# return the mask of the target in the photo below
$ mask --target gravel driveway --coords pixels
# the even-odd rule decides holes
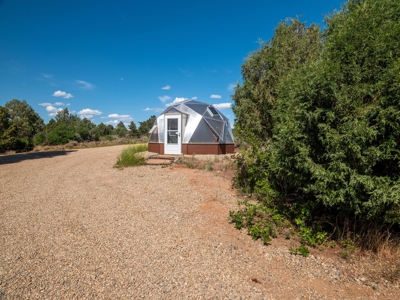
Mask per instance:
[[[349,282],[338,267],[313,257],[305,259],[288,254],[287,248],[266,247],[233,228],[227,221],[228,211],[234,208],[237,200],[229,185],[229,181],[210,172],[173,167],[145,166],[120,170],[112,167],[123,146],[0,157],[0,299],[187,299],[300,299],[304,298],[321,299],[365,299],[398,297],[387,290],[375,290],[361,283]]]

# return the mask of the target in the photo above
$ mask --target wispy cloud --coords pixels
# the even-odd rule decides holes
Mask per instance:
[[[214,107],[221,110],[223,109],[227,109],[232,107],[232,104],[230,103],[220,103],[218,104],[213,104]]]
[[[234,90],[237,84],[235,83],[230,83],[227,88],[227,90],[231,91],[235,91]]]
[[[54,81],[54,76],[53,74],[41,73],[41,76],[37,78],[34,78],[38,81],[47,83],[51,86],[57,86],[57,85]]]
[[[171,86],[167,85],[161,88],[163,90],[170,90],[171,88]]]
[[[65,104],[64,102],[55,102],[54,104],[50,103],[40,103],[37,105],[44,106],[70,106],[70,103]]]
[[[102,113],[102,112],[98,110],[94,110],[87,108],[86,109],[82,109],[82,110],[78,112],[78,114],[81,118],[85,118],[89,119],[93,118],[94,115],[101,115]]]
[[[219,71],[216,69],[209,69],[203,66],[203,70],[209,73],[216,73]]]
[[[142,110],[147,111],[149,111],[160,112],[164,110],[163,108],[152,108],[146,107],[146,108]]]
[[[63,102],[55,102],[54,105],[59,106],[70,106],[70,103],[66,103],[66,104]]]
[[[221,99],[221,95],[213,94],[210,96],[210,98],[215,99]]]
[[[54,104],[49,103],[40,103],[37,105],[44,106],[50,106]]]
[[[122,115],[114,113],[115,114],[110,114],[106,117],[101,117],[104,118],[111,118],[115,119],[119,121],[131,121],[134,119],[129,115]]]
[[[171,98],[171,97],[166,95],[164,96],[159,96],[158,99],[163,102],[170,100]]]
[[[57,97],[62,97],[66,99],[72,98],[73,96],[72,94],[68,93],[65,92],[65,91],[57,90],[59,91],[55,91],[52,96]]]
[[[195,96],[190,99],[194,100],[197,100],[197,97]]]
[[[179,69],[183,75],[184,74],[186,76],[191,77],[195,74],[194,73],[190,71],[181,69],[180,67]]]
[[[90,90],[95,88],[96,87],[92,84],[86,81],[80,80],[75,80],[75,82],[81,87],[79,88]]]
[[[55,75],[52,74],[41,73],[42,76],[48,79],[54,78],[52,77]]]

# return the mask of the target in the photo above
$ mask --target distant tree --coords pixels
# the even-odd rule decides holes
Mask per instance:
[[[156,116],[154,115],[153,114],[150,118],[145,121],[141,122],[139,122],[139,128],[138,130],[140,135],[147,135],[148,137],[150,129],[152,128],[156,120]]]
[[[111,134],[113,130],[113,129],[112,125],[105,125],[104,123],[100,123],[97,127],[97,131],[99,136],[106,136]]]
[[[109,124],[108,126],[107,124],[107,135],[109,135],[113,133],[114,129],[113,125]]]
[[[139,132],[134,121],[131,121],[130,125],[129,123],[129,135],[132,137],[137,137],[139,136]]]
[[[99,137],[98,131],[95,124],[90,120],[86,118],[82,119],[75,122],[75,135],[78,141],[96,141],[100,138]]]
[[[119,137],[125,137],[126,134],[128,130],[126,128],[123,122],[121,121],[120,121],[117,126],[115,130]]]
[[[20,140],[24,140],[31,144],[35,135],[43,128],[44,124],[43,120],[40,117],[33,109],[25,100],[21,101],[16,99],[13,99],[5,104],[5,108],[8,109],[8,113],[10,117],[10,123],[15,127],[16,133],[16,137]]]
[[[6,151],[14,148],[17,140],[16,135],[17,135],[16,128],[12,123],[11,125],[11,117],[7,108],[0,106],[0,153],[2,153]]]

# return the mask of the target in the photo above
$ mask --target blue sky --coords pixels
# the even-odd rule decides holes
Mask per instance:
[[[120,121],[128,124],[132,119],[137,123],[159,114],[170,103],[184,99],[192,99],[217,105],[233,124],[234,116],[230,108],[233,86],[241,80],[241,66],[248,54],[259,47],[257,43],[259,39],[266,41],[272,37],[274,29],[281,20],[298,16],[309,24],[314,23],[323,24],[324,15],[329,14],[335,9],[339,9],[343,1],[333,0],[288,0],[284,1],[232,0],[174,1],[130,0],[97,1],[87,0],[0,0],[0,106],[14,98],[27,101],[47,123],[58,110],[66,107],[75,114],[90,118],[96,125],[102,122],[114,125]]]

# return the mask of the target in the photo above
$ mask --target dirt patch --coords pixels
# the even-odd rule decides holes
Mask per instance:
[[[212,172],[187,168],[183,165],[175,165],[174,170],[185,175],[189,184],[193,186],[195,190],[203,196],[205,203],[199,206],[198,210],[203,214],[205,220],[198,229],[202,235],[217,235],[219,239],[231,245],[232,249],[240,249],[255,264],[261,267],[264,272],[253,272],[246,274],[253,285],[263,289],[274,295],[279,294],[285,299],[293,298],[293,292],[313,298],[322,298],[331,299],[335,298],[354,299],[383,299],[400,297],[400,291],[398,282],[392,283],[381,276],[377,277],[377,272],[372,272],[379,263],[385,263],[385,259],[358,253],[354,254],[351,259],[345,260],[341,258],[339,249],[326,249],[322,251],[315,249],[311,249],[311,257],[305,258],[290,254],[288,248],[297,247],[299,243],[296,239],[287,240],[282,236],[272,241],[270,246],[265,246],[259,241],[252,241],[245,230],[240,231],[235,229],[233,225],[228,222],[229,210],[237,210],[237,202],[240,198],[232,187],[232,178],[234,173],[232,169],[224,171],[220,169]],[[286,282],[285,288],[275,286],[271,283],[277,283],[276,277]],[[380,265],[380,271],[386,268]]]

